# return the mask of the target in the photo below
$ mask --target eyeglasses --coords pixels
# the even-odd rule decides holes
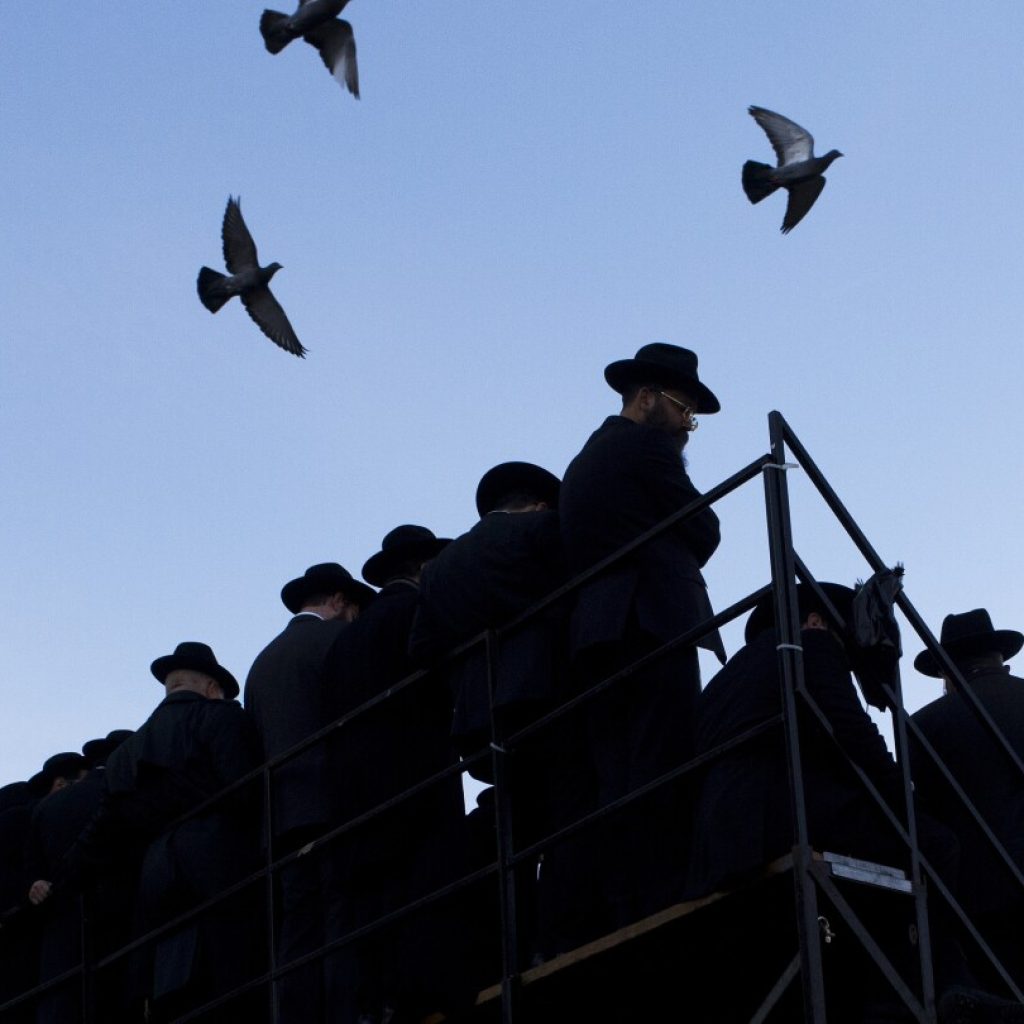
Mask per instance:
[[[684,416],[684,423],[685,429],[689,432],[693,432],[698,428],[699,424],[696,418],[696,410],[692,407],[668,394],[660,389],[657,393],[669,401],[680,409]]]

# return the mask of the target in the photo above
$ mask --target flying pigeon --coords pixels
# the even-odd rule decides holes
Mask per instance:
[[[294,39],[300,37],[317,49],[325,65],[335,79],[358,100],[359,96],[358,71],[354,35],[351,23],[336,17],[346,5],[349,0],[300,0],[299,6],[291,16],[265,8],[260,21],[260,30],[267,50],[272,54],[278,53]]]
[[[749,112],[765,132],[776,154],[778,163],[776,167],[750,160],[742,166],[742,186],[751,203],[756,204],[780,187],[786,188],[789,193],[787,208],[781,230],[785,234],[792,230],[808,212],[825,186],[826,180],[822,173],[837,158],[844,155],[834,148],[820,158],[813,155],[814,140],[810,133],[784,116],[756,106],[749,106]]]
[[[223,256],[230,277],[204,266],[199,270],[197,288],[200,300],[211,313],[215,313],[232,297],[238,294],[249,315],[265,335],[286,351],[303,358],[307,352],[299,341],[283,309],[269,290],[269,282],[282,265],[276,262],[260,268],[254,241],[242,217],[239,200],[229,196],[222,227]]]

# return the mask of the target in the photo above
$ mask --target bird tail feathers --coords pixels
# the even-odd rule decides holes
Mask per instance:
[[[218,285],[225,280],[226,276],[207,267],[203,266],[199,272],[197,282],[197,289],[199,297],[202,303],[211,313],[215,313],[227,302],[231,295],[222,291],[218,291]]]
[[[780,187],[773,179],[774,170],[770,165],[750,160],[744,163],[742,171],[742,187],[748,199],[752,204],[756,204],[771,194]]]
[[[294,37],[281,23],[289,21],[288,15],[265,8],[262,14],[259,26],[266,48],[272,55],[282,51]]]

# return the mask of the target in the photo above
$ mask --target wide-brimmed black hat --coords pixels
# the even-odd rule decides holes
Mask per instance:
[[[368,559],[362,569],[362,576],[367,582],[377,586],[382,586],[395,575],[397,569],[405,563],[418,560],[426,561],[434,557],[450,542],[450,538],[438,538],[428,529],[420,525],[404,524],[393,529],[383,538],[381,550]]]
[[[476,507],[481,518],[499,506],[505,498],[514,493],[525,493],[553,508],[557,507],[560,485],[560,481],[554,474],[539,466],[526,462],[512,461],[500,464],[487,471],[480,480],[476,493]]]
[[[0,787],[0,812],[34,802],[36,795],[33,791],[28,781],[16,781]]]
[[[964,613],[947,615],[941,625],[940,644],[954,661],[959,657],[981,654],[989,652],[999,652],[1004,659],[1009,659],[1019,652],[1024,645],[1024,634],[1014,630],[994,630],[988,610],[980,608]],[[943,672],[937,660],[930,650],[924,650],[915,658],[914,667],[922,674],[933,677],[941,677]]]
[[[76,752],[61,752],[50,757],[45,761],[40,771],[31,777],[28,782],[33,793],[38,796],[45,795],[55,780],[60,777],[73,778],[80,772],[88,767],[86,760],[82,755]]]
[[[696,412],[704,414],[717,413],[721,407],[718,399],[698,378],[698,358],[694,352],[678,346],[657,342],[640,347],[634,358],[621,360],[609,364],[605,369],[605,379],[612,388],[621,394],[632,384],[653,384],[683,390],[697,402]]]
[[[745,642],[749,643],[763,630],[774,627],[775,617],[773,592],[769,591],[755,606],[745,626]],[[829,582],[819,582],[818,585],[841,616],[846,624],[850,625],[855,591],[851,587]],[[798,583],[796,587],[800,621],[803,622],[809,614],[816,611],[828,614],[822,602],[809,584]]]
[[[285,584],[281,592],[281,598],[286,607],[294,614],[299,613],[309,597],[321,594],[332,594],[340,592],[349,600],[363,608],[376,595],[372,589],[353,577],[344,567],[337,563],[318,563],[308,568],[302,576]]]
[[[126,739],[133,734],[132,730],[122,729],[111,731],[106,737],[92,739],[83,744],[82,754],[90,768],[104,765],[110,754]]]
[[[173,654],[162,656],[151,663],[151,672],[159,682],[164,683],[167,677],[172,671],[183,669],[201,672],[216,680],[222,687],[226,698],[231,700],[239,694],[239,685],[231,673],[218,663],[212,649],[204,643],[187,641],[178,644]]]

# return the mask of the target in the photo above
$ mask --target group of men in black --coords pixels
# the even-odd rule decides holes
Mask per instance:
[[[281,589],[291,620],[254,660],[243,689],[203,643],[185,642],[151,666],[167,695],[142,727],[52,758],[34,779],[0,789],[0,849],[4,903],[0,999],[66,972],[72,981],[0,1016],[65,1024],[80,1019],[83,989],[72,968],[84,957],[100,968],[88,993],[106,1022],[169,1019],[237,988],[228,1019],[266,1020],[267,999],[258,982],[275,969],[278,1021],[377,1024],[415,1022],[438,1010],[457,1017],[480,986],[498,980],[496,849],[537,851],[519,861],[519,966],[546,959],[682,900],[736,884],[791,848],[793,833],[787,758],[781,726],[738,739],[779,717],[781,703],[774,607],[769,595],[750,613],[743,648],[727,662],[717,629],[696,635],[713,614],[701,570],[720,542],[718,518],[689,480],[682,453],[699,415],[718,412],[719,400],[699,379],[694,353],[658,342],[606,367],[605,378],[622,400],[559,478],[530,463],[504,463],[485,473],[475,494],[479,522],[453,541],[414,524],[396,527],[362,568],[363,583],[337,563],[316,564]],[[1017,982],[1024,986],[1024,942],[1018,937],[1024,863],[1024,786],[1014,756],[1024,758],[1024,690],[1003,664],[1024,642],[979,610],[947,617],[940,639],[958,674],[926,652],[914,663],[924,674],[946,677],[946,694],[912,717],[921,845]],[[904,798],[900,772],[853,687],[850,587],[799,585],[804,680],[825,721],[806,723],[801,750],[810,840],[817,847],[898,866],[908,854],[850,769],[857,765],[894,810]],[[1024,1020],[1021,1006],[975,993],[972,971],[951,927],[938,921],[936,969],[945,1020]],[[858,1020],[902,1021],[899,1007],[869,987]],[[725,665],[702,692],[696,647],[714,652]],[[461,771],[500,789],[487,788],[465,815]],[[980,828],[933,755],[940,757],[984,818]],[[610,812],[548,844],[544,839],[602,808]],[[1006,737],[998,742],[976,712],[979,701]],[[261,865],[274,863],[271,921]],[[696,773],[675,770],[726,745]],[[695,502],[697,507],[659,531],[659,523]],[[180,917],[210,900],[206,913]]]

